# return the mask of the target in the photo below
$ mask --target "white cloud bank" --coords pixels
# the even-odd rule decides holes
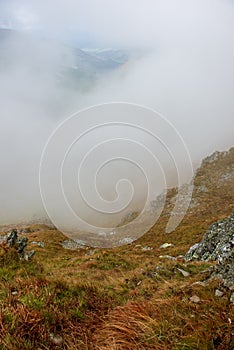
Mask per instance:
[[[39,194],[38,181],[38,170],[40,155],[47,137],[60,120],[76,109],[98,103],[122,100],[148,106],[157,110],[167,117],[177,128],[187,144],[194,163],[198,162],[209,153],[217,149],[226,149],[233,145],[234,113],[233,95],[234,87],[234,3],[230,0],[126,0],[122,1],[106,0],[73,0],[13,1],[0,1],[0,25],[20,29],[35,35],[42,35],[69,43],[90,42],[94,45],[102,47],[118,47],[130,50],[138,49],[145,54],[138,59],[130,61],[121,72],[116,73],[103,80],[91,92],[77,96],[75,91],[67,91],[66,87],[58,90],[54,79],[56,67],[61,64],[60,58],[61,50],[70,51],[59,46],[40,45],[35,42],[30,49],[23,50],[14,43],[12,51],[17,57],[14,61],[14,66],[1,72],[0,82],[1,118],[2,123],[0,145],[3,150],[1,160],[2,167],[0,188],[1,194],[1,212],[0,221],[13,220],[43,212]],[[49,73],[43,76],[30,72],[30,62],[35,59],[35,51],[43,61]],[[59,104],[56,114],[48,108],[48,100]]]

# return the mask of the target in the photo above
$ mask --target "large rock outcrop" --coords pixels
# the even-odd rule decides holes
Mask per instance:
[[[217,260],[218,264],[215,266],[211,275],[212,278],[218,278],[222,280],[224,286],[233,289],[234,287],[234,213],[227,218],[223,220],[218,221],[210,226],[208,230],[205,234],[201,242],[196,244],[190,248],[188,252],[186,253],[185,258],[187,261],[194,260],[209,261],[213,261]]]

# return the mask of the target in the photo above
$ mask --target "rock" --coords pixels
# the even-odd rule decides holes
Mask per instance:
[[[34,256],[35,252],[34,250],[30,250],[30,251],[24,253],[23,260],[29,261],[27,260],[29,260]]]
[[[95,254],[96,251],[95,250],[92,250],[88,251],[85,255],[85,256],[89,256]]]
[[[18,236],[17,234],[17,230],[15,229],[14,229],[7,235],[7,245],[8,247],[12,247],[15,246]]]
[[[13,229],[7,236],[7,245],[8,247],[12,247],[16,249],[19,255],[21,260],[29,260],[35,253],[35,251],[30,251],[26,252],[27,242],[28,244],[28,238],[24,237],[22,237],[18,238],[18,231],[15,229]]]
[[[202,165],[203,167],[204,165],[209,163],[213,163],[219,159],[220,157],[224,156],[226,152],[222,152],[216,151],[214,153],[209,156],[207,156],[204,160],[203,158]]]
[[[36,245],[42,248],[46,247],[45,246],[45,243],[42,241],[36,242],[38,241],[34,241],[32,242],[31,243],[31,244]]]
[[[190,297],[190,301],[194,303],[199,303],[200,302],[200,298],[196,295],[192,295],[194,296]]]
[[[230,289],[234,286],[234,213],[227,218],[219,221],[211,225],[205,234],[201,242],[191,247],[185,256],[185,260],[189,261],[194,260],[209,261],[213,261],[217,260],[218,262],[215,266],[211,268],[209,272],[211,279],[217,279],[221,280],[222,284],[226,287]]]
[[[165,243],[161,245],[160,248],[161,249],[165,249],[170,247],[174,247],[174,244],[170,243]]]
[[[80,240],[66,240],[60,243],[64,249],[73,250],[79,249],[83,249],[85,246],[85,242]]]
[[[227,218],[219,221],[211,225],[204,236],[201,242],[196,244],[189,249],[184,258],[189,261],[195,259],[205,261],[211,261],[217,260],[221,262],[228,259],[233,256],[234,240],[234,213]]]
[[[233,288],[234,284],[234,258],[232,258],[232,260],[227,261],[223,263],[220,263],[215,266],[214,265],[213,271],[211,274],[211,279],[217,279],[221,280],[223,285],[228,288],[230,289]]]
[[[194,245],[190,247],[189,251],[186,253],[185,258],[187,260],[198,259],[199,257],[196,253],[197,248],[199,247],[199,243],[198,243],[194,244]]]
[[[234,303],[234,293],[232,293],[230,299],[230,301],[233,305]]]
[[[162,259],[168,259],[174,261],[178,260],[174,257],[169,255],[160,255],[159,258]]]
[[[185,277],[189,277],[190,275],[190,273],[182,269],[178,268],[177,269],[180,273],[181,271],[181,274]]]
[[[217,289],[215,291],[215,296],[220,297],[222,297],[224,293],[221,291]]]
[[[18,248],[18,252],[19,254],[23,254],[27,246],[28,240],[28,238],[24,237],[20,237],[22,238],[18,238],[17,242]]]
[[[144,246],[140,249],[143,251],[149,251],[153,249],[153,248],[148,246]]]
[[[18,292],[16,291],[12,291],[11,295],[12,294],[14,296],[18,295]]]
[[[120,240],[119,239],[119,244],[123,245],[128,244],[130,244],[134,242],[135,238],[130,237],[126,237],[124,238]]]
[[[50,333],[50,339],[53,344],[59,346],[57,345],[61,345],[63,343],[63,339],[62,337],[58,335],[54,335],[53,333]]]
[[[203,287],[206,287],[207,283],[205,282],[199,281],[194,282],[192,285],[199,285]]]

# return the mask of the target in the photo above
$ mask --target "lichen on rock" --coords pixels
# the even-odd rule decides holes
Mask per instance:
[[[234,242],[234,213],[227,218],[223,220],[218,221],[210,226],[203,238],[201,242],[196,244],[189,249],[185,256],[186,261],[193,260],[195,259],[203,261],[213,261],[217,260],[220,262],[227,260],[233,256]]]
[[[28,251],[26,251],[27,244],[28,242],[28,238],[26,237],[18,237],[18,231],[15,229],[14,229],[7,235],[7,239],[6,242],[8,247],[12,247],[16,249],[22,261],[23,260],[29,260],[35,253],[35,251],[34,250]]]
[[[188,251],[185,256],[185,260],[189,261],[193,260],[208,261],[219,261],[214,267],[210,278],[216,278],[220,279],[225,287],[230,288],[234,287],[234,212],[228,218],[218,221],[211,225],[205,234],[201,242],[194,245]]]

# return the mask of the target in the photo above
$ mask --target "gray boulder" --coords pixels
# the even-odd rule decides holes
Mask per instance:
[[[16,242],[18,238],[18,234],[16,229],[13,229],[7,236],[7,246],[10,247],[14,247],[16,244]]]
[[[205,234],[201,242],[196,244],[189,249],[185,256],[185,260],[189,261],[193,260],[206,261],[219,261],[214,267],[211,274],[211,278],[216,278],[220,279],[225,287],[232,289],[234,286],[234,212],[229,217],[223,220],[218,221],[210,226],[208,230]]]
[[[234,213],[227,218],[223,220],[218,221],[210,226],[208,230],[205,234],[201,242],[196,244],[190,248],[188,252],[186,253],[185,258],[188,261],[196,259],[203,261],[213,261],[217,260],[221,263],[232,258],[234,251]]]
[[[18,238],[18,231],[15,229],[14,229],[7,235],[7,239],[6,242],[8,247],[12,247],[16,249],[19,255],[22,260],[29,260],[35,253],[35,251],[33,250],[26,252],[26,250],[28,242],[28,238],[24,237],[22,237]]]

